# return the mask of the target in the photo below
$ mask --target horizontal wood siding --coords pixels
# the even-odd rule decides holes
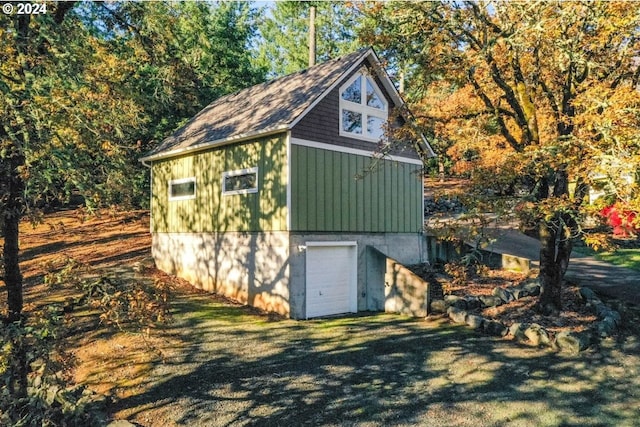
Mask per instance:
[[[286,158],[286,135],[282,134],[249,142],[230,145],[189,155],[153,162],[152,203],[152,232],[210,232],[233,231],[286,231],[287,204],[286,199]],[[258,192],[249,194],[222,195],[222,172],[252,168],[258,166]],[[196,199],[169,201],[168,182],[175,179],[196,177]]]
[[[296,145],[291,145],[292,162],[291,167],[291,211],[292,231],[361,232],[418,232],[422,230],[422,191],[420,171],[421,167],[417,165],[386,160],[379,160],[373,170],[363,175],[364,171],[372,166],[372,159],[368,157],[319,149]]]
[[[322,100],[297,124],[293,128],[291,132],[292,137],[364,150],[373,151],[377,150],[377,143],[359,139],[346,137],[339,134],[339,92],[340,86],[361,69],[357,68],[354,72],[344,77],[340,83]],[[391,154],[399,155],[403,157],[418,159],[418,155],[412,147],[398,145]],[[369,65],[368,65],[376,83],[384,95],[391,111],[393,109],[394,103],[381,82],[377,77]]]

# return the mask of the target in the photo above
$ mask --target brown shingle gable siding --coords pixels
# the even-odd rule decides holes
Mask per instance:
[[[339,119],[338,112],[338,99],[336,90],[329,94],[294,127],[291,132],[292,137],[333,144],[344,145],[349,146],[347,139],[339,137],[338,132]]]
[[[377,143],[343,136],[339,132],[339,88],[356,73],[362,69],[358,68],[351,73],[343,78],[338,85],[301,120],[295,125],[291,131],[291,137],[302,139],[341,146],[351,148],[374,151],[378,148]],[[390,154],[415,159],[419,158],[418,154],[411,147],[401,146],[394,148]],[[374,80],[385,97],[391,111],[394,106],[393,101],[378,78],[374,74]],[[367,66],[373,75],[370,63]]]

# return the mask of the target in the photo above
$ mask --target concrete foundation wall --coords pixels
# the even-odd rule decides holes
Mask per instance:
[[[465,246],[451,241],[442,240],[435,236],[426,235],[425,240],[426,238],[427,255],[427,259],[431,264],[439,262],[445,263],[458,260],[465,254]]]
[[[435,263],[440,262],[444,263],[456,261],[466,254],[473,251],[473,247],[465,243],[462,244],[450,241],[441,240],[434,236],[425,236],[426,244],[427,260],[431,263]],[[493,269],[508,269],[528,273],[531,269],[531,261],[526,258],[513,255],[494,250],[490,247],[486,249],[480,249],[478,255],[481,263]]]
[[[418,317],[425,317],[428,313],[430,293],[428,283],[400,263],[374,248],[369,247],[367,253],[368,261],[370,265],[368,282],[379,284],[382,280],[383,292],[376,292],[377,298],[372,298],[375,302],[376,307],[390,313],[398,313]],[[383,300],[379,301],[381,296]]]
[[[285,315],[290,315],[291,310],[289,286],[290,276],[289,253],[289,232],[254,233],[229,232],[225,233],[152,233],[152,254],[159,269],[185,279],[198,288],[217,293],[258,308]]]
[[[426,244],[424,235],[416,233],[377,233],[365,234],[269,232],[259,233],[228,232],[224,233],[153,233],[152,254],[159,269],[185,279],[198,288],[217,293],[258,308],[299,319],[306,318],[306,242],[326,241],[330,242],[357,241],[358,311],[382,311],[409,312],[389,307],[390,292],[397,293],[399,288],[390,288],[386,285],[391,279],[386,274],[406,277],[404,270],[400,273],[396,267],[387,265],[386,257],[383,261],[371,255],[371,247],[402,264],[414,264],[426,261]],[[413,286],[413,281],[403,280],[403,289]],[[407,295],[408,290],[401,290]]]
[[[316,241],[357,241],[358,259],[358,311],[385,311],[385,291],[384,274],[379,263],[371,258],[367,248],[372,247],[403,264],[414,264],[424,262],[426,258],[426,245],[424,235],[416,233],[372,233],[354,234],[332,233],[291,233],[290,240],[290,264],[291,280],[290,295],[291,317],[296,318],[305,318],[306,311],[305,302],[306,277],[305,262],[305,242]]]

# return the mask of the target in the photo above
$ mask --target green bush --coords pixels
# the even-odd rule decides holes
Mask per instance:
[[[59,304],[50,304],[43,308],[33,311],[23,321],[12,323],[0,323],[0,426],[34,426],[43,427],[100,426],[106,424],[106,398],[93,392],[82,385],[71,385],[70,377],[66,373],[72,366],[72,356],[65,351],[65,339],[72,331],[72,312],[76,309],[91,309],[101,323],[117,328],[148,332],[152,326],[169,320],[169,300],[170,286],[160,281],[153,283],[111,277],[69,258],[62,258],[46,266],[49,271],[44,278],[44,283],[53,288],[69,288],[77,290],[77,296]]]
[[[119,329],[130,329],[142,331],[147,331],[157,323],[163,323],[169,320],[170,314],[169,301],[170,287],[163,282],[157,281],[152,285],[137,281],[128,281],[113,277],[98,277],[91,280],[85,280],[81,282],[83,293],[89,306],[100,311],[100,322],[113,326]]]
[[[128,277],[122,277],[93,269],[70,258],[64,258],[48,266],[49,271],[44,278],[44,282],[51,287],[71,286],[80,292],[80,296],[68,304],[67,311],[77,306],[89,307],[100,312],[100,322],[115,327],[120,330],[125,329],[135,331],[146,331],[158,324],[168,322],[170,318],[170,308],[169,303],[171,292],[171,285],[160,280],[150,283]]]
[[[104,397],[96,395],[81,385],[70,387],[64,373],[64,360],[68,360],[69,356],[62,348],[60,338],[64,324],[62,316],[62,306],[52,305],[31,315],[32,322],[25,321],[6,324],[0,322],[0,337],[2,344],[0,351],[0,380],[2,387],[0,394],[0,426],[40,426],[44,427],[71,426],[98,426],[106,424],[106,402]]]

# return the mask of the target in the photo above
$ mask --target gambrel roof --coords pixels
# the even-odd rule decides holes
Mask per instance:
[[[382,68],[374,51],[368,48],[316,65],[304,70],[221,97],[206,107],[173,134],[165,139],[158,147],[147,154],[141,161],[151,161],[196,151],[215,146],[289,130],[325,96],[341,82],[344,77],[368,60],[398,108],[404,103],[386,73]],[[423,137],[423,145],[427,154],[434,156],[432,149]]]

